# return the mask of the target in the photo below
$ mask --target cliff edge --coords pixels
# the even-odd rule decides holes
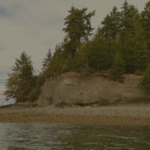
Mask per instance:
[[[138,88],[138,85],[141,77],[136,75],[124,75],[121,81],[117,81],[113,80],[108,76],[110,75],[100,73],[83,76],[81,74],[73,73],[68,73],[61,75],[56,78],[51,79],[47,79],[41,88],[41,92],[39,97],[36,103],[40,106],[50,105],[61,106],[66,105],[70,106],[75,105],[85,106],[90,105],[96,105],[94,106],[101,105],[122,104],[126,103],[145,102],[150,102],[150,95],[143,92]]]

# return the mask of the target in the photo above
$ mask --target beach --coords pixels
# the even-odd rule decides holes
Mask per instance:
[[[52,106],[42,107],[38,107],[16,108],[15,107],[9,108],[1,108],[0,111],[0,122],[3,123],[56,123],[77,124],[83,124],[104,125],[126,125],[124,126],[130,125],[134,126],[141,125],[150,125],[150,105],[148,104],[144,104],[140,105],[131,105],[109,106],[93,107],[89,106],[83,107],[63,107],[61,108]]]

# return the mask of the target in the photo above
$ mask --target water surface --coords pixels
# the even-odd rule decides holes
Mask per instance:
[[[18,124],[12,124],[0,123],[0,150],[150,150],[150,127],[146,126],[140,127],[118,127],[116,126],[110,127],[87,125],[78,125],[56,124],[22,124],[24,123]]]

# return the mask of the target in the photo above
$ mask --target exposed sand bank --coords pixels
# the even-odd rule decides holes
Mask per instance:
[[[40,123],[60,123],[81,124],[90,124],[111,125],[150,125],[150,106],[149,104],[147,105],[128,105],[122,106],[92,107],[74,107],[70,108],[64,107],[66,108],[48,107],[44,107],[24,108],[1,108],[0,111],[0,122],[18,123],[19,122]]]
[[[74,105],[85,106],[97,105],[99,106],[108,105],[123,104],[127,104],[141,102],[150,102],[150,97],[149,93],[146,93],[142,91],[139,87],[141,76],[140,76],[133,74],[123,75],[121,80],[116,80],[112,79],[111,75],[106,73],[98,73],[86,75],[78,74],[74,72],[70,72],[60,75],[56,78],[52,79],[46,79],[45,83],[41,86],[40,93],[38,100],[36,101],[39,106],[55,105],[57,106],[66,105],[70,106]]]

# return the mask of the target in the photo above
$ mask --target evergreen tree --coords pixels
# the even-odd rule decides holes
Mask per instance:
[[[150,64],[145,71],[145,72],[142,78],[140,83],[140,87],[144,90],[148,92],[150,92]]]
[[[126,32],[128,32],[132,35],[134,35],[133,24],[135,20],[137,20],[138,17],[139,19],[139,14],[138,10],[134,7],[136,6],[131,5],[130,6],[126,0],[123,5],[121,11],[122,9],[121,14],[121,22],[120,26],[121,30],[121,35],[122,39],[125,33],[126,35]]]
[[[102,27],[98,29],[98,30],[95,36],[95,39],[103,40],[103,47],[105,47],[101,49],[101,53],[103,53],[103,57],[102,55],[99,59],[103,59],[102,63],[105,67],[103,68],[107,69],[111,69],[110,68],[112,64],[114,55],[119,49],[120,34],[121,28],[120,29],[121,19],[121,14],[117,9],[116,7],[113,7],[112,11],[106,16],[102,22]],[[108,62],[105,62],[106,61]]]
[[[63,72],[63,68],[62,70],[63,66],[65,57],[64,56],[63,46],[61,45],[56,45],[54,54],[53,55],[51,59],[51,61],[49,69],[49,75],[52,76],[55,74],[55,75],[58,74],[62,73]]]
[[[42,75],[45,77],[49,77],[49,69],[51,62],[52,57],[51,50],[49,49],[45,59],[44,58],[42,70]]]
[[[28,100],[28,96],[33,87],[35,83],[35,79],[33,73],[33,68],[31,60],[29,56],[24,52],[23,52],[20,57],[20,59],[16,59],[15,65],[14,65],[12,69],[12,73],[9,74],[8,77],[6,85],[6,89],[5,94],[7,99],[13,98],[16,99],[17,102],[23,102]]]
[[[137,9],[132,5],[130,5],[125,1],[122,8],[121,15],[121,23],[120,28],[121,26],[120,39],[121,51],[121,55],[122,55],[124,60],[126,73],[133,73],[135,72],[135,68],[134,61],[135,63],[134,54],[134,42],[135,31],[136,33],[134,26],[135,22],[139,19],[139,14]]]
[[[93,35],[91,33],[93,29],[91,26],[90,20],[93,15],[94,17],[95,11],[91,12],[87,14],[87,8],[80,9],[74,8],[76,7],[71,7],[70,11],[69,9],[69,14],[65,19],[65,23],[66,27],[62,29],[67,33],[65,34],[67,34],[65,38],[65,44],[67,44],[68,50],[68,52],[70,52],[74,60],[76,58],[77,54],[77,52],[80,48],[80,44],[83,42],[88,40],[89,36]]]
[[[150,52],[150,0],[146,3],[144,10],[141,15],[142,19],[142,23],[145,33],[145,42],[146,40],[148,44],[148,48]]]
[[[120,30],[120,18],[121,14],[120,13],[115,6],[112,11],[111,10],[110,14],[105,17],[101,24],[102,24],[102,26],[99,32],[101,32],[102,37],[108,40],[114,41],[118,41]]]
[[[96,71],[102,71],[106,70],[111,66],[112,60],[112,56],[107,41],[104,40],[99,38],[100,37],[95,37],[93,40],[86,43],[82,49],[81,47],[81,52],[79,52],[80,60],[81,58],[80,54],[81,55],[82,53],[82,62],[84,65],[84,66],[92,69]]]
[[[119,77],[125,72],[124,66],[124,62],[120,54],[118,53],[116,53],[114,59],[113,63],[111,67],[111,71],[110,71],[112,75],[118,78]]]
[[[145,41],[144,34],[144,30],[143,30],[140,18],[139,18],[136,20],[135,21],[133,25],[134,32],[134,36],[132,40],[133,40],[133,57],[134,63],[133,61],[134,68],[134,72],[140,72],[138,71],[143,72],[146,68],[148,63],[149,55],[150,57],[148,50],[147,42]]]
[[[134,56],[133,43],[133,38],[130,37],[130,33],[128,32],[127,31],[124,35],[124,39],[123,37],[120,44],[120,50],[121,48],[120,52],[121,50],[121,55],[124,61],[125,68],[125,72],[128,73],[134,73],[135,69],[134,71],[134,58],[133,54]]]

